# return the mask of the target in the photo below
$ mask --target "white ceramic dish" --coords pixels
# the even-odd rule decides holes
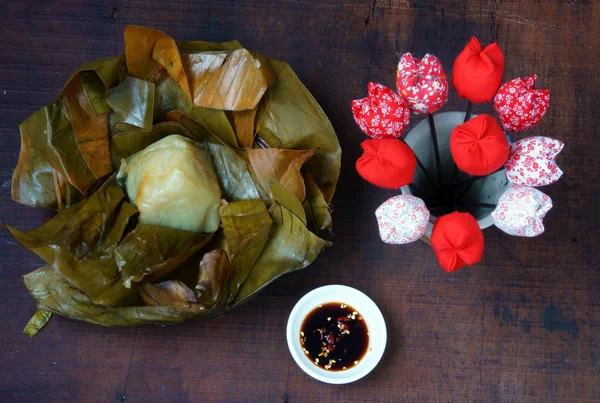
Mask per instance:
[[[353,382],[365,376],[375,368],[384,353],[387,339],[387,332],[384,319],[378,307],[370,298],[360,291],[350,287],[341,285],[329,285],[313,290],[300,299],[293,309],[289,317],[287,327],[287,340],[290,351],[295,361],[302,370],[312,377],[323,382],[333,384],[343,384]],[[313,364],[308,356],[303,353],[300,341],[300,334],[302,322],[311,311],[320,305],[332,302],[340,302],[353,307],[361,314],[365,321],[369,332],[369,346],[365,355],[357,366],[341,371],[328,371]]]

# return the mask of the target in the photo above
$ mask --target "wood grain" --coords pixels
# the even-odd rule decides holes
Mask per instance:
[[[520,401],[600,402],[600,300],[599,195],[600,166],[596,143],[600,119],[597,109],[600,20],[600,4],[591,1],[449,0],[374,0],[190,1],[123,0],[83,1],[4,0],[0,28],[0,210],[0,222],[26,229],[42,224],[52,212],[17,205],[10,200],[10,180],[19,152],[18,124],[37,109],[53,100],[72,71],[82,62],[123,52],[122,29],[130,23],[164,30],[178,40],[241,41],[246,47],[289,62],[331,119],[344,151],[342,175],[334,201],[334,244],[310,268],[284,277],[234,314],[219,320],[194,321],[172,327],[103,328],[55,317],[33,341],[20,332],[36,308],[20,277],[41,265],[41,260],[14,243],[7,231],[0,232],[0,401],[262,401],[269,402],[342,401],[487,402]],[[486,251],[482,264],[447,275],[438,265],[430,248],[421,242],[401,247],[385,245],[379,240],[373,210],[395,192],[377,189],[360,179],[353,168],[364,136],[353,122],[349,101],[364,96],[368,80],[393,87],[396,61],[403,52],[432,53],[440,58],[450,76],[454,58],[473,34],[485,43],[497,40],[507,56],[505,79],[537,73],[539,86],[551,89],[551,108],[540,125],[523,136],[546,135],[566,141],[558,161],[565,173],[559,182],[541,190],[553,197],[554,207],[546,218],[546,232],[537,239],[513,238],[493,229],[485,230]],[[325,385],[309,378],[296,366],[287,350],[284,329],[289,312],[300,297],[313,288],[334,282],[353,286],[370,295],[381,308],[389,326],[388,346],[381,364],[362,381],[346,386]],[[446,110],[462,110],[467,105],[452,91]],[[476,105],[473,113],[492,112],[488,105]]]

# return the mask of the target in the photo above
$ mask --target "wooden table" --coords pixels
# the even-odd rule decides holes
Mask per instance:
[[[193,322],[171,327],[102,328],[57,317],[33,340],[20,332],[36,308],[20,277],[43,264],[41,260],[16,244],[5,229],[1,231],[0,296],[0,401],[264,401],[268,402],[343,401],[565,401],[600,401],[600,266],[598,126],[600,3],[580,0],[543,1],[327,0],[190,1],[122,0],[85,1],[7,0],[2,2],[0,53],[0,221],[26,230],[40,225],[52,212],[17,205],[10,200],[11,175],[19,153],[18,124],[37,109],[53,100],[72,71],[82,62],[124,52],[122,30],[129,23],[162,29],[178,40],[240,41],[247,47],[289,62],[331,119],[344,150],[342,173],[334,203],[334,244],[310,268],[281,278],[253,301],[225,319]],[[368,80],[394,87],[396,61],[403,52],[437,54],[450,74],[454,58],[473,34],[485,44],[497,40],[506,55],[505,79],[537,73],[540,87],[551,90],[551,108],[540,125],[524,136],[547,135],[567,142],[558,161],[565,173],[559,182],[541,190],[553,197],[554,207],[546,218],[546,233],[535,239],[510,237],[493,228],[485,231],[486,250],[482,264],[449,275],[438,266],[431,248],[420,242],[400,247],[381,243],[373,213],[378,205],[395,193],[377,189],[359,178],[354,168],[364,136],[353,122],[349,102],[365,95]],[[365,379],[347,386],[329,386],[307,377],[289,356],[284,331],[289,312],[297,300],[312,288],[331,283],[347,284],[368,293],[382,309],[389,328],[388,348],[380,365]],[[465,105],[452,89],[446,110],[463,110]],[[489,106],[475,106],[474,113],[490,112]]]

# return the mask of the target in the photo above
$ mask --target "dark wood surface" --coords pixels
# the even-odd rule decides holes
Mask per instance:
[[[197,1],[115,0],[93,1],[3,0],[0,14],[0,221],[26,230],[40,225],[52,212],[20,206],[10,200],[11,175],[19,154],[18,124],[34,111],[53,100],[72,71],[82,62],[123,52],[122,29],[129,23],[162,29],[178,40],[240,41],[247,47],[289,62],[329,115],[343,148],[343,169],[334,203],[334,244],[311,267],[284,277],[239,311],[219,320],[195,321],[171,327],[102,328],[57,317],[33,340],[20,332],[36,308],[20,277],[43,264],[40,259],[14,243],[6,230],[0,232],[0,401],[128,401],[263,401],[267,402],[344,401],[486,401],[600,402],[600,263],[598,126],[600,3],[591,0],[531,1],[371,0]],[[420,242],[405,246],[385,246],[379,239],[373,210],[395,192],[380,191],[359,178],[354,169],[364,137],[351,119],[350,100],[364,96],[368,80],[394,87],[395,67],[400,54],[409,51],[421,55],[428,52],[438,55],[450,75],[453,59],[473,34],[484,43],[498,41],[506,55],[505,79],[537,73],[540,87],[550,88],[552,106],[540,126],[523,136],[546,135],[566,141],[558,161],[565,173],[561,181],[543,189],[555,202],[545,221],[547,231],[536,239],[512,238],[495,229],[485,230],[486,252],[481,264],[449,275],[438,266],[431,248]],[[347,284],[366,292],[379,305],[389,325],[388,346],[381,364],[363,380],[347,386],[324,385],[306,376],[292,360],[285,341],[286,318],[296,301],[312,288],[333,283]],[[452,90],[446,110],[462,110],[465,105]],[[491,110],[486,106],[475,106],[474,113]]]

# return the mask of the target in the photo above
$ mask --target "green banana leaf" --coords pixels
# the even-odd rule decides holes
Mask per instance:
[[[306,227],[307,223],[307,218],[306,213],[302,204],[287,188],[280,183],[275,180],[270,180],[270,189],[274,199],[277,203],[286,208],[296,215],[304,224]]]
[[[331,231],[332,221],[330,209],[328,204],[325,199],[323,194],[318,186],[309,172],[304,172],[303,175],[306,188],[306,192],[307,196],[305,202],[307,202],[317,230],[327,230]]]
[[[280,276],[293,271],[304,268],[311,264],[325,247],[332,245],[328,242],[321,239],[309,231],[300,220],[300,219],[284,207],[274,204],[269,210],[273,223],[268,237],[268,241],[246,280],[240,288],[231,305],[232,308],[239,305],[253,296]]]
[[[257,199],[260,197],[245,161],[237,155],[228,146],[207,142],[206,145],[211,155],[214,168],[219,181],[220,186],[223,192],[223,197],[228,201],[233,202],[242,200]]]
[[[177,122],[164,122],[153,126],[150,131],[137,130],[118,134],[112,137],[111,146],[111,155],[113,162],[113,166],[117,171],[120,166],[122,159],[125,159],[161,139],[173,134],[186,135],[185,131]]]
[[[174,111],[179,111],[187,115],[208,130],[226,144],[237,149],[238,145],[234,131],[224,111],[199,107],[195,107],[191,101],[185,95],[181,88],[174,79],[169,78],[156,87],[154,115],[155,115],[155,122],[164,120],[169,112]]]
[[[155,87],[154,83],[127,76],[124,81],[109,91],[105,98],[110,107],[121,117],[121,122],[135,126],[147,131],[151,130],[153,121]]]
[[[261,199],[255,200],[245,200],[226,204],[221,207],[220,212],[227,252],[232,266],[232,272],[229,282],[229,291],[232,300],[237,293],[240,287],[245,282],[253,267],[262,252],[267,241],[272,221],[265,204]]]
[[[82,72],[95,72],[104,85],[105,89],[114,87],[117,83],[120,77],[125,75],[125,58],[122,54],[121,56],[114,56],[101,59],[94,61],[85,62],[73,73],[67,81],[67,84],[78,74]]]
[[[115,259],[120,273],[124,280],[125,287],[129,288],[135,283],[156,281],[190,258],[193,254],[199,250],[210,240],[213,235],[151,225],[138,224],[136,228],[125,237],[115,249]]]
[[[288,64],[280,62],[271,61],[272,70],[276,73],[276,78],[273,84],[266,92],[260,103],[256,119],[256,133],[272,147],[286,149],[313,149],[317,152],[306,165],[324,195],[326,202],[330,203],[334,193],[339,174],[341,163],[341,149],[334,129],[323,111],[312,95],[300,81]]]

